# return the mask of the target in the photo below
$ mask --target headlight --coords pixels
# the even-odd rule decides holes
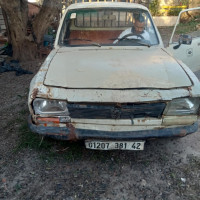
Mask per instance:
[[[200,100],[199,98],[181,98],[179,99],[175,99],[168,103],[166,109],[165,108],[164,114],[169,116],[178,115],[184,115],[197,114],[199,108]]]
[[[37,114],[43,116],[64,116],[69,115],[69,113],[67,107],[67,103],[65,101],[53,100],[49,100],[37,98],[33,102],[33,107],[36,115]]]

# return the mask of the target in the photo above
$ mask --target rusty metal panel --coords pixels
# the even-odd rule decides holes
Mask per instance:
[[[74,127],[77,129],[85,129],[92,130],[105,131],[122,132],[131,131],[148,130],[153,130],[163,128],[166,126],[157,125],[156,127],[156,125],[152,126],[148,125],[150,126],[136,126],[138,125],[132,126],[119,126],[99,124],[76,124],[78,123],[74,124]]]
[[[127,130],[125,126],[121,132],[120,130],[116,131],[114,130],[117,128],[110,129],[106,131],[102,130],[94,129],[80,129],[72,125],[71,124],[72,128],[68,127],[52,127],[38,126],[32,123],[30,117],[29,118],[29,126],[32,131],[39,134],[52,137],[59,139],[70,140],[82,139],[91,138],[98,138],[119,140],[120,139],[136,139],[141,138],[145,139],[152,138],[171,137],[184,136],[191,133],[195,132],[198,128],[198,124],[197,122],[191,125],[187,126],[170,127],[166,128],[160,128],[149,130],[135,130],[131,129]],[[97,128],[99,127],[94,127]]]
[[[33,114],[32,105],[31,107],[32,100],[36,98],[37,95],[38,97],[38,93],[40,93],[48,92],[48,88],[44,87],[43,84],[44,78],[48,69],[49,65],[52,60],[52,59],[56,54],[57,50],[53,49],[50,54],[49,54],[44,62],[40,68],[40,69],[31,81],[30,86],[28,102],[29,109],[31,114]],[[43,87],[43,90],[40,89],[40,87]]]
[[[150,117],[161,118],[163,112],[165,108],[166,104],[162,102],[158,103],[159,102],[155,103],[140,103],[136,104],[132,103],[124,104],[102,104],[86,103],[82,104],[78,103],[68,103],[68,108],[70,115],[71,118],[90,119],[129,119],[133,120],[133,118],[141,118]]]
[[[171,100],[174,98],[185,97],[190,96],[188,89],[180,89],[162,90],[158,90],[148,89],[140,90],[136,89],[130,90],[100,90],[92,89],[94,90],[88,89],[68,89],[51,87],[47,87],[43,85],[36,86],[37,89],[38,87],[38,92],[37,97],[53,99],[61,99],[66,100],[69,102],[97,102],[101,103],[108,102],[118,103],[129,102],[147,102],[156,101]]]
[[[150,118],[137,118],[133,119],[133,121],[127,119],[125,120],[119,119],[121,120],[105,119],[107,120],[103,119],[83,119],[71,118],[71,122],[73,123],[80,124],[96,124],[107,125],[130,126],[153,126],[151,127],[155,126],[156,127],[161,125],[162,123],[162,119]]]

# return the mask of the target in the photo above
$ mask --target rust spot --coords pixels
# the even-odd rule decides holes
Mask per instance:
[[[66,127],[69,128],[69,137],[68,135],[69,140],[76,141],[78,139],[76,134],[75,131],[75,127],[70,123],[66,123]]]
[[[192,87],[188,87],[188,89],[190,97],[192,96],[191,90],[192,92]]]
[[[153,130],[160,130],[164,128],[165,127],[154,127]]]
[[[48,98],[49,97],[48,94],[40,94],[40,97],[43,98]]]
[[[34,99],[35,99],[38,93],[38,88],[34,88],[31,96],[33,100]]]
[[[180,135],[178,135],[182,137],[185,136],[187,133],[187,131],[183,129],[180,131]]]
[[[42,68],[38,71],[44,72],[42,71],[47,71],[47,69]]]
[[[37,82],[36,84],[38,87],[44,83],[42,82]]]
[[[191,91],[192,89],[192,87],[188,87],[188,90]]]
[[[48,98],[51,98],[52,97],[51,90],[48,86],[47,89],[48,87],[47,95],[48,93]]]

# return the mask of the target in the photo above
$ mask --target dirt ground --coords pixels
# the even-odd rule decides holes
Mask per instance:
[[[32,199],[37,200],[43,199],[72,200],[78,199],[83,200],[154,200],[193,200],[200,199],[200,132],[195,133],[182,138],[172,139],[164,139],[147,141],[144,151],[135,152],[129,151],[94,151],[85,149],[83,142],[67,142],[44,139],[32,133],[28,130],[27,123],[28,112],[27,103],[27,98],[30,81],[39,68],[40,61],[32,63],[24,63],[23,68],[34,72],[34,75],[28,75],[16,76],[14,72],[8,72],[0,74],[0,171],[0,199],[21,200],[28,200]],[[166,33],[166,30],[160,30],[165,40],[169,37]],[[199,79],[200,73],[197,73]]]

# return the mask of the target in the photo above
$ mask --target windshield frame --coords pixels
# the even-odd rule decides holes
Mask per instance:
[[[96,11],[103,10],[122,11],[130,12],[137,11],[144,12],[148,18],[148,19],[150,22],[153,30],[155,34],[155,39],[156,37],[157,43],[155,44],[151,44],[151,46],[157,46],[161,44],[160,37],[159,37],[157,28],[156,28],[151,15],[148,10],[140,8],[129,8],[111,7],[91,7],[89,8],[76,8],[67,10],[65,15],[62,21],[62,24],[60,30],[58,34],[59,34],[57,42],[59,46],[64,47],[82,47],[97,46],[101,47],[102,46],[106,46],[104,47],[110,46],[114,47],[115,46],[138,46],[142,46],[144,45],[139,45],[138,43],[134,45],[132,44],[127,45],[119,44],[118,45],[110,43],[111,44],[100,44],[96,43],[90,44],[91,43],[85,44],[73,45],[69,45],[63,44],[61,36],[62,33],[65,25],[65,23],[70,22],[71,19],[70,18],[71,14],[81,10],[82,11],[90,11],[94,10]],[[68,24],[67,26],[69,26]]]

